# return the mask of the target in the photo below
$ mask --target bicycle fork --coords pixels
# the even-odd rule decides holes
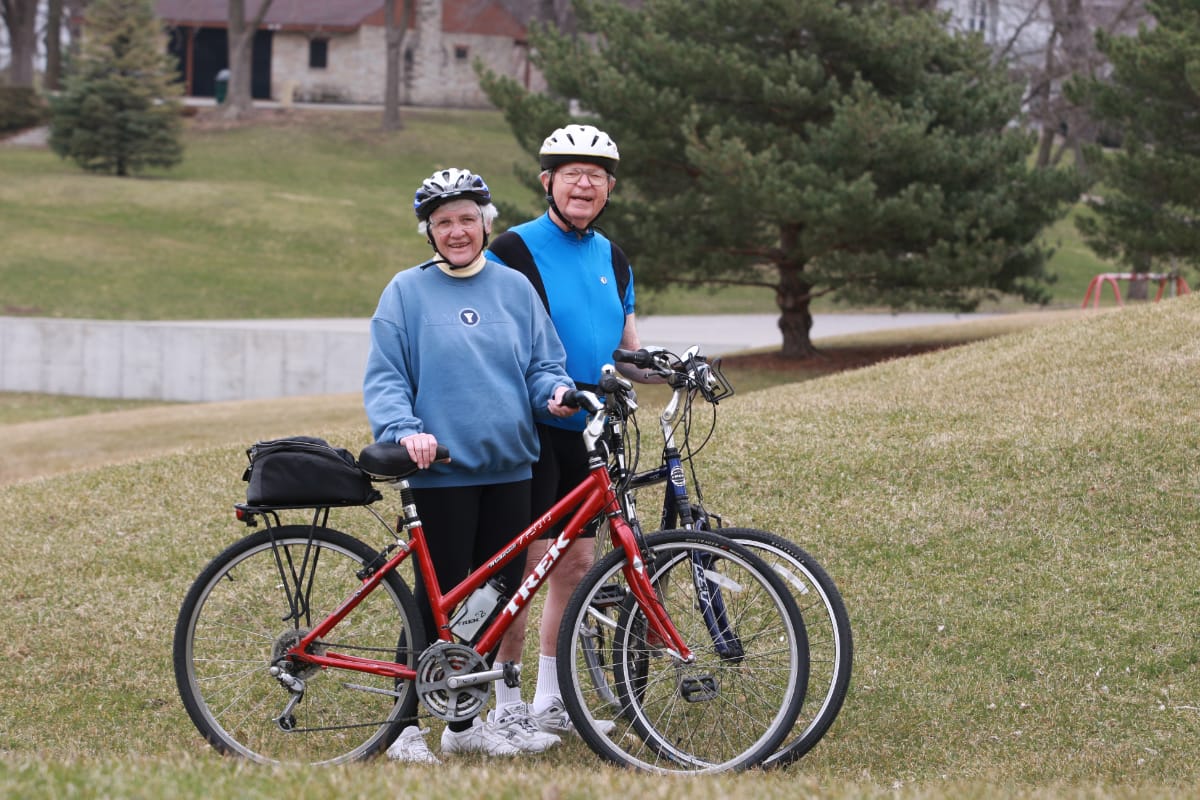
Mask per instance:
[[[694,552],[690,557],[692,564],[692,576],[698,604],[713,642],[715,652],[723,660],[739,663],[744,656],[744,649],[739,637],[732,629],[721,589],[723,585],[730,590],[736,590],[736,585],[728,585],[729,581],[714,570],[712,556]],[[675,446],[670,429],[664,425],[667,442],[664,457],[668,478],[667,498],[664,516],[669,509],[673,509],[682,527],[687,530],[694,530],[706,527],[693,517],[691,503],[687,492],[685,475],[679,452]]]

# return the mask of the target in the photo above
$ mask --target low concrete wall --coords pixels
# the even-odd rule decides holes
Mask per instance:
[[[368,320],[278,320],[260,321],[126,322],[0,317],[0,390],[97,397],[202,402],[360,391],[369,343]]]

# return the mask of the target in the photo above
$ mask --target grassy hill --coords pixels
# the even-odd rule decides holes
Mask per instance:
[[[184,591],[209,557],[246,532],[234,521],[231,505],[244,496],[242,448],[266,431],[316,434],[354,449],[368,436],[356,404],[327,398],[262,404],[166,407],[131,411],[185,444],[179,451],[7,485],[0,492],[1,595],[5,604],[4,679],[0,684],[0,794],[10,796],[143,797],[275,797],[302,792],[344,796],[653,797],[684,791],[689,798],[729,797],[1173,797],[1196,792],[1200,743],[1200,563],[1195,557],[1200,472],[1196,471],[1197,391],[1200,387],[1200,297],[1106,312],[847,373],[736,396],[722,404],[716,443],[706,450],[702,475],[710,505],[738,524],[769,528],[795,539],[824,564],[842,589],[855,629],[855,678],[845,707],[831,733],[809,756],[787,771],[675,782],[603,768],[577,740],[546,756],[510,762],[457,761],[438,770],[404,769],[381,761],[332,769],[267,769],[216,757],[190,725],[176,695],[170,665],[173,622]],[[365,511],[337,512],[337,527],[366,534],[373,529]],[[103,413],[77,424],[103,427]]]
[[[106,319],[191,319],[369,316],[384,285],[394,273],[426,259],[430,249],[416,229],[411,210],[412,192],[436,167],[467,166],[484,175],[498,199],[523,210],[500,219],[510,225],[541,209],[537,198],[519,185],[514,170],[534,168],[498,112],[405,109],[405,129],[392,135],[381,132],[379,112],[292,110],[262,111],[251,123],[232,125],[208,109],[186,123],[184,163],[176,169],[131,180],[91,175],[45,150],[0,145],[0,313]],[[640,313],[776,312],[773,293],[763,288],[727,287],[718,292],[677,290],[639,297]],[[1045,232],[1046,243],[1058,249],[1049,269],[1058,279],[1051,289],[1056,307],[1078,307],[1092,275],[1107,268],[1084,246],[1068,218]],[[999,305],[1009,311],[1018,303],[1012,300]]]

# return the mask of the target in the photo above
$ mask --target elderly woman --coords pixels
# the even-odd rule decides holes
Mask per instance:
[[[371,342],[364,382],[364,406],[376,440],[402,443],[421,470],[410,479],[441,589],[452,588],[527,526],[531,519],[531,466],[540,452],[533,417],[535,407],[564,418],[575,411],[560,404],[563,394],[574,385],[565,370],[565,353],[541,301],[525,276],[487,259],[485,253],[496,210],[484,179],[464,169],[445,169],[432,174],[414,194],[414,213],[436,255],[432,260],[396,275],[384,290],[371,323]],[[497,756],[540,751],[557,743],[558,737],[536,730],[526,722],[477,719],[448,725],[441,738],[442,753],[479,752]],[[436,763],[416,725],[405,728],[387,752],[395,760]],[[416,592],[429,638],[436,639],[433,617],[418,570]],[[501,572],[510,590],[520,585],[525,560],[518,557]],[[438,444],[448,447],[450,462],[434,463]]]

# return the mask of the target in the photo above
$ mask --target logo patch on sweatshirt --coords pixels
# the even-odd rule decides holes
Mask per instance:
[[[464,308],[459,313],[459,318],[462,323],[469,327],[473,327],[479,324],[480,320],[480,316],[478,312],[471,308]]]

